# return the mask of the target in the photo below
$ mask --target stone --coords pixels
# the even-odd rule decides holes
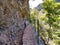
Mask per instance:
[[[23,45],[38,45],[38,44],[37,40],[38,42],[37,38],[38,39],[36,34],[34,33],[36,33],[35,30],[34,26],[33,26],[30,24],[29,24],[24,31],[23,38]]]

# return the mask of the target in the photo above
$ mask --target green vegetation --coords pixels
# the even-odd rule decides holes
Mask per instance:
[[[44,0],[43,7],[44,8],[39,11],[36,9],[31,10],[30,17],[31,20],[30,20],[32,24],[34,24],[36,28],[36,32],[37,30],[40,36],[41,34],[42,39],[44,40],[47,45],[51,39],[55,44],[56,45],[60,45],[60,3],[55,2],[55,0]],[[43,12],[44,12],[44,13],[43,14]]]

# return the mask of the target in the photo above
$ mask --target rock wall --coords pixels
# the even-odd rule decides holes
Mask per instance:
[[[28,8],[28,0],[0,0],[0,45],[22,45],[22,41],[23,31],[24,30],[26,26],[25,25],[25,21],[28,20],[28,15],[29,17],[28,13],[29,12]],[[27,11],[28,11],[28,12],[27,12]]]

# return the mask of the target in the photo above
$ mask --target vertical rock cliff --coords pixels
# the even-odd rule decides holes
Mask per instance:
[[[25,21],[28,20],[29,14],[28,4],[28,0],[0,0],[0,45],[22,45],[22,42],[23,32],[26,26],[25,25]]]

